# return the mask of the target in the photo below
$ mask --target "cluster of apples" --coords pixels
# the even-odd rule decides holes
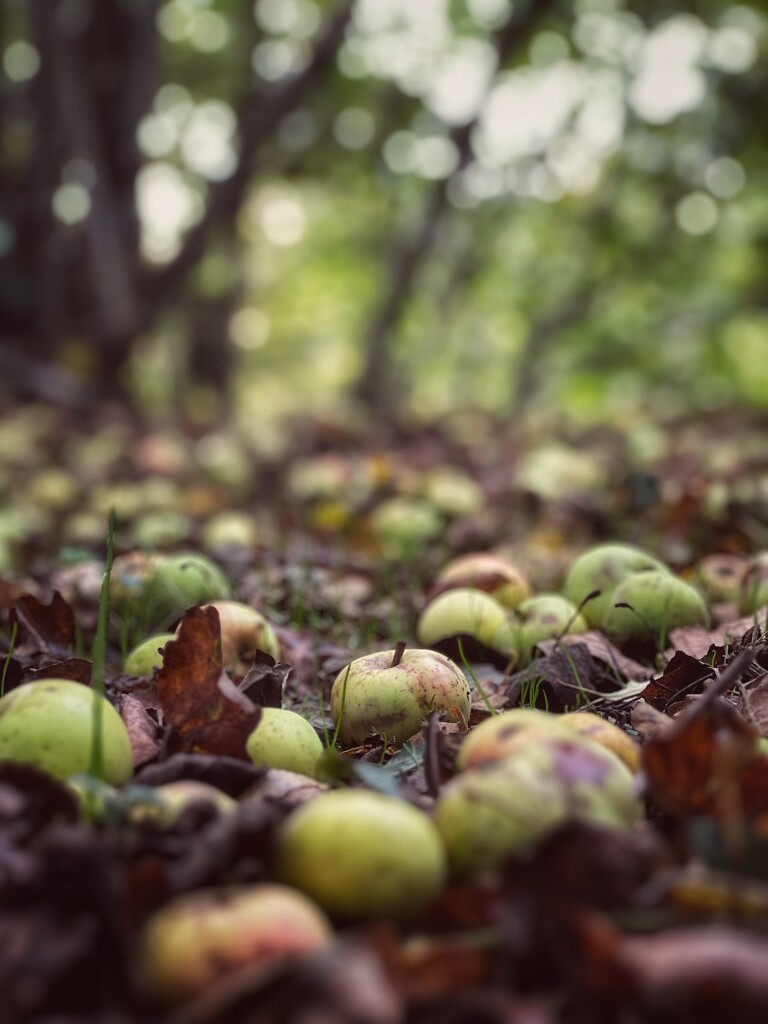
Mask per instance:
[[[651,639],[662,646],[670,630],[681,626],[709,624],[709,610],[700,592],[651,555],[631,545],[614,543],[595,546],[575,559],[565,580],[562,593],[540,593],[532,596],[531,586],[519,569],[501,557],[491,554],[466,555],[450,563],[437,578],[437,595],[429,601],[418,622],[417,636],[425,646],[434,646],[458,636],[469,636],[493,651],[501,652],[512,666],[523,667],[534,657],[536,645],[545,640],[599,628],[615,643]]]

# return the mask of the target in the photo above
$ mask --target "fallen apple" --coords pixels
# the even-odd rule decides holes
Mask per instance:
[[[561,726],[574,731],[609,750],[623,761],[632,773],[636,774],[641,769],[641,745],[622,729],[596,714],[588,711],[576,711],[558,715],[557,719]]]
[[[508,609],[513,610],[524,600],[531,596],[531,589],[527,579],[515,566],[499,556],[489,553],[478,552],[461,556],[453,560],[441,570],[437,578],[437,584],[444,588],[471,588],[483,590]]]
[[[249,757],[255,764],[292,771],[314,778],[317,762],[324,750],[323,744],[311,724],[299,714],[290,710],[264,706],[261,710],[260,720],[246,741],[246,749]]]
[[[398,745],[417,733],[431,711],[443,712],[448,721],[467,721],[470,712],[471,692],[466,677],[459,667],[446,656],[432,650],[406,649],[399,659],[393,650],[370,654],[355,660],[338,674],[332,688],[330,702],[332,718],[339,726],[339,737],[345,745],[360,745],[374,732],[386,737],[388,741]]]
[[[251,666],[255,652],[260,650],[268,654],[278,662],[280,658],[280,645],[274,630],[267,618],[259,611],[244,603],[228,600],[211,601],[205,606],[214,608],[218,611],[221,631],[222,660],[225,668],[232,669],[236,675],[244,675]]]
[[[519,746],[521,734],[532,739],[538,736],[555,734],[566,735],[566,731],[561,723],[564,716],[551,714],[534,708],[514,708],[486,719],[468,732],[464,738],[456,757],[456,768],[461,771],[499,760]]]
[[[163,651],[165,644],[172,640],[176,639],[176,634],[170,633],[162,633],[148,638],[136,646],[126,657],[124,664],[124,672],[130,676],[146,678],[151,677],[155,668],[160,668],[163,663]]]
[[[182,894],[163,906],[150,917],[140,938],[140,961],[150,989],[157,998],[171,1004],[184,1002],[202,993],[217,982],[241,969],[260,965],[271,966],[318,951],[330,943],[334,932],[321,909],[299,891],[277,884],[258,885],[212,889]]]
[[[647,570],[666,570],[662,562],[640,548],[623,543],[607,543],[588,549],[576,558],[569,571],[562,592],[579,610],[591,628],[599,628],[615,588],[621,581],[637,572]],[[598,595],[586,602],[586,597],[597,591]]]
[[[484,591],[476,588],[463,587],[444,591],[426,605],[417,623],[417,640],[426,647],[431,647],[440,642],[459,636],[470,636],[485,646],[511,657],[516,657],[517,651],[516,635],[512,616],[507,608]]]
[[[524,666],[532,660],[535,646],[543,641],[584,632],[590,627],[572,602],[558,594],[550,593],[543,593],[528,599],[520,604],[516,611],[517,621],[516,639],[520,665]]]
[[[385,500],[378,505],[370,516],[370,529],[380,543],[383,555],[387,557],[396,557],[406,554],[412,554],[423,544],[438,538],[444,527],[443,518],[433,506],[423,499],[404,496],[397,496]]]
[[[133,804],[128,817],[131,822],[137,824],[150,822],[160,828],[170,828],[186,808],[197,803],[206,803],[213,806],[219,814],[236,809],[237,801],[219,789],[202,781],[190,779],[181,779],[160,785],[154,788],[150,799]]]
[[[414,915],[443,889],[447,871],[445,850],[434,824],[424,812],[398,798],[361,789],[346,789],[323,793],[292,811],[282,824],[277,839],[277,869],[281,880],[306,892],[332,915],[341,918],[406,918]]]
[[[159,564],[149,577],[143,589],[140,600],[144,603],[148,620],[153,624],[177,618],[191,606],[231,597],[231,586],[221,569],[207,557],[194,553],[183,553],[168,557]]]
[[[727,553],[715,553],[703,557],[694,565],[693,582],[710,604],[722,602],[740,601],[742,594],[742,583],[745,573],[749,568],[749,560],[747,556]]]
[[[571,819],[628,829],[641,817],[642,807],[636,794],[632,774],[617,757],[599,745],[576,735],[530,735],[528,743],[523,732],[515,749],[500,760],[470,769],[454,777],[441,789],[435,808],[435,822],[445,842],[453,875],[462,877],[499,867],[508,856],[530,848],[559,826]]]
[[[768,552],[760,552],[752,558],[745,570],[741,579],[740,594],[740,610],[745,615],[753,614],[759,609],[768,604]]]
[[[90,763],[95,701],[100,705],[103,742],[104,781],[116,786],[128,780],[133,774],[132,750],[127,730],[119,714],[109,702],[87,686],[68,680],[51,678],[38,680],[17,687],[0,698],[0,759],[32,764],[63,781],[73,775],[87,773]]]
[[[710,621],[708,610],[700,594],[696,589],[665,570],[651,570],[633,574],[618,585],[613,592],[610,605],[606,610],[602,624],[603,629],[613,642],[622,643],[632,640],[654,641],[659,647],[664,647],[670,630],[681,627],[695,625],[708,626]]]

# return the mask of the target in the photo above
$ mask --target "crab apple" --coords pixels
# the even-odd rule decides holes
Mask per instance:
[[[0,759],[32,764],[63,781],[73,775],[86,773],[90,765],[93,723],[94,702],[100,703],[103,743],[104,781],[116,786],[128,780],[133,774],[132,750],[127,730],[119,714],[107,700],[85,685],[68,680],[50,678],[22,684],[0,698]]]
[[[233,669],[235,674],[242,675],[247,672],[254,654],[257,649],[263,651],[278,661],[280,657],[279,641],[271,624],[262,613],[246,604],[230,600],[218,600],[209,603],[205,606],[215,608],[219,615],[221,633],[222,659],[224,667]]]
[[[663,646],[670,630],[681,627],[694,625],[709,626],[709,611],[697,589],[664,570],[650,570],[632,575],[617,586],[603,618],[602,627],[611,640],[620,643],[632,640],[654,640]]]
[[[259,722],[248,738],[246,748],[249,757],[255,764],[292,771],[314,777],[317,763],[324,750],[322,742],[309,722],[297,713],[286,709],[263,707],[261,711]]]
[[[345,745],[360,745],[374,732],[384,736],[391,742],[399,745],[419,731],[422,723],[431,711],[444,712],[449,721],[467,721],[470,712],[471,694],[467,679],[459,667],[446,656],[432,650],[406,649],[399,660],[396,656],[399,652],[392,650],[370,654],[355,660],[338,674],[332,688],[330,702],[332,719],[339,725],[339,737]]]
[[[542,593],[523,602],[515,612],[518,619],[517,632],[517,644],[521,666],[527,664],[533,657],[534,647],[541,641],[584,632],[588,629],[588,624],[572,602],[558,594],[550,593]]]
[[[577,557],[569,570],[563,589],[564,595],[577,606],[591,628],[599,628],[604,614],[610,603],[614,589],[624,579],[637,572],[647,570],[665,570],[663,563],[638,547],[620,543],[607,543],[590,548]],[[599,594],[582,605],[588,596],[596,590]]]
[[[324,913],[302,893],[279,884],[256,885],[203,890],[180,895],[160,908],[149,919],[140,937],[140,961],[149,986],[155,996],[170,1004],[184,1002],[202,993],[217,982],[241,969],[259,965],[270,966],[313,953],[328,945],[332,938],[332,929]]]
[[[327,791],[292,811],[281,825],[277,843],[277,865],[281,880],[306,892],[333,916],[348,919],[371,917],[400,919],[412,916],[441,891],[446,879],[447,867],[445,850],[435,826],[426,813],[398,798],[362,789]]]
[[[464,738],[456,757],[456,768],[461,771],[499,760],[519,746],[522,736],[532,739],[553,734],[565,735],[566,731],[561,724],[563,716],[551,714],[534,708],[520,708],[512,709],[487,718],[468,732]]]
[[[163,663],[163,647],[170,641],[176,639],[176,635],[172,633],[162,633],[148,638],[136,646],[126,657],[124,664],[124,670],[126,674],[136,677],[151,677],[155,668],[160,668]]]
[[[150,822],[162,828],[170,828],[188,806],[198,803],[213,805],[218,813],[225,813],[235,809],[238,803],[230,796],[214,786],[199,780],[187,779],[181,779],[154,787],[151,799],[137,803],[131,808],[129,819],[136,824]]]
[[[531,596],[531,587],[524,575],[513,565],[501,557],[492,553],[477,552],[457,557],[442,569],[437,578],[437,583],[444,588],[468,587],[483,590],[508,609],[513,610],[524,600]]]
[[[435,807],[435,822],[445,842],[452,872],[457,876],[466,876],[499,867],[508,856],[530,848],[559,826],[571,819],[621,828],[631,827],[641,816],[641,805],[635,791],[633,775],[619,759],[599,745],[576,735],[527,735],[522,731],[516,748],[500,760],[476,767],[457,775],[442,788]]]
[[[635,775],[641,769],[641,745],[622,729],[594,713],[585,711],[576,711],[558,715],[557,719],[561,726],[574,731],[586,738],[603,746],[621,759]]]
[[[485,646],[511,656],[516,654],[516,644],[512,617],[508,609],[490,595],[479,589],[466,587],[444,591],[426,605],[417,623],[417,637],[420,643],[428,647],[457,636],[470,636]]]

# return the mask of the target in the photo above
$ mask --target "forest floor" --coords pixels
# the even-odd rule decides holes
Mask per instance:
[[[0,760],[0,1015],[7,1024],[202,1024],[252,1022],[511,1022],[520,1024],[763,1021],[768,1002],[768,757],[760,740],[768,731],[768,664],[764,610],[745,606],[745,591],[762,572],[759,556],[768,549],[768,423],[736,411],[656,425],[648,421],[577,431],[544,420],[522,427],[466,411],[441,423],[384,429],[305,418],[261,435],[199,424],[148,426],[122,410],[106,406],[84,417],[38,405],[7,405],[0,413],[0,660],[3,701],[26,683],[51,677],[92,685],[111,508],[115,510],[114,561],[103,673],[106,695],[119,710],[131,742],[134,777],[113,789],[90,776],[79,791],[20,760]],[[596,628],[540,643],[529,665],[467,634],[460,649],[452,635],[435,644],[465,666],[473,687],[470,714],[430,715],[405,745],[393,745],[382,730],[323,754],[322,786],[367,790],[413,804],[427,818],[459,770],[455,760],[466,735],[500,712],[526,705],[551,714],[590,710],[635,742],[640,763],[632,782],[641,812],[634,823],[616,828],[576,810],[517,846],[489,870],[457,871],[414,913],[339,914],[330,909],[331,937],[319,951],[291,957],[199,953],[208,936],[203,923],[187,935],[178,953],[198,975],[182,996],[163,996],[147,963],[147,922],[184,894],[280,881],[279,836],[307,793],[247,758],[245,743],[265,706],[296,710],[332,745],[331,687],[351,659],[397,646],[419,647],[419,614],[443,588],[438,574],[457,555],[489,550],[526,577],[534,594],[560,592],[577,556],[609,541],[641,546],[705,597],[707,617],[653,637],[625,641]],[[277,634],[279,659],[260,654],[223,677],[218,621],[198,611],[169,611],[155,631],[181,626],[164,664],[149,677],[125,673],[125,654],[147,635],[147,622],[117,600],[131,574],[130,554],[201,552],[224,570],[234,597],[267,615]],[[154,788],[182,779],[205,781],[237,801],[226,813],[199,801],[168,822],[134,810]],[[492,574],[472,584],[489,592],[499,581]]]

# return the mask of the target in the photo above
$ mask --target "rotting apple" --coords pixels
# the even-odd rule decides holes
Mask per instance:
[[[63,781],[76,774],[87,773],[90,764],[95,702],[100,704],[103,741],[104,782],[116,785],[126,782],[133,774],[132,748],[127,730],[119,714],[109,701],[85,685],[69,680],[50,678],[22,684],[0,698],[0,759],[32,764]]]
[[[136,824],[151,823],[160,828],[170,828],[188,806],[199,803],[206,803],[213,806],[218,813],[226,813],[235,809],[238,802],[221,790],[203,781],[191,779],[180,779],[154,787],[151,797],[133,804],[128,815],[129,820]]]
[[[644,570],[665,570],[663,563],[645,551],[632,545],[620,543],[606,543],[590,548],[577,557],[572,564],[565,581],[563,593],[579,610],[591,628],[598,628],[610,603],[613,592],[618,584],[629,576]],[[586,597],[597,591],[598,595],[588,601]]]
[[[635,775],[641,769],[641,745],[622,729],[596,714],[588,711],[575,711],[556,716],[561,726],[573,730],[588,739],[599,744],[609,750],[622,760]]]
[[[709,612],[703,599],[696,589],[665,570],[651,570],[630,575],[614,589],[611,602],[603,617],[602,628],[612,641],[622,643],[632,640],[652,641],[661,646],[665,644],[670,630],[681,627],[695,625],[708,626],[710,621]]]
[[[298,713],[287,709],[264,707],[261,711],[259,722],[248,738],[246,748],[248,755],[254,764],[287,770],[311,777],[315,776],[317,763],[324,750],[323,744],[312,725]]]
[[[281,880],[306,892],[333,916],[346,919],[375,918],[406,918],[414,915],[441,891],[446,879],[447,869],[445,848],[433,823],[426,813],[398,798],[362,789],[346,789],[323,793],[292,811],[282,824],[278,833],[276,862]]]
[[[741,579],[740,594],[740,610],[745,615],[753,614],[768,603],[768,552],[760,552],[753,557],[745,569]]]
[[[532,595],[529,582],[518,569],[505,559],[490,552],[477,552],[460,556],[454,559],[439,572],[436,583],[442,588],[471,588],[483,590],[508,609],[513,610],[524,600]]]
[[[155,668],[160,668],[163,663],[163,651],[165,644],[177,638],[175,633],[162,633],[150,637],[138,644],[126,657],[124,664],[124,672],[130,676],[146,678],[151,677]]]
[[[268,654],[278,662],[280,658],[280,645],[274,630],[267,618],[259,611],[241,602],[229,600],[216,600],[208,603],[205,607],[213,607],[218,611],[221,631],[222,659],[224,667],[232,669],[238,675],[244,675],[250,667],[256,650],[260,650]]]
[[[435,808],[435,822],[445,842],[454,876],[467,876],[499,867],[508,856],[531,847],[560,825],[572,819],[621,828],[631,827],[641,816],[642,810],[631,773],[619,758],[599,745],[577,735],[530,735],[521,732],[516,748],[501,759],[458,774],[441,789]]]
[[[532,738],[554,734],[567,735],[567,731],[561,723],[564,716],[552,714],[533,708],[513,708],[486,719],[470,730],[464,738],[456,757],[456,768],[461,771],[499,760],[519,746],[521,735]]]
[[[279,884],[257,884],[246,886],[211,889],[183,894],[160,908],[148,920],[140,939],[140,961],[150,989],[156,997],[167,1003],[182,1003],[202,993],[217,982],[241,969],[261,965],[270,966],[313,953],[328,945],[334,933],[323,911],[302,893]]]
[[[542,593],[528,599],[520,604],[515,613],[517,618],[516,639],[520,665],[524,666],[532,660],[535,646],[540,642],[566,635],[573,635],[587,631],[589,625],[572,602],[558,594],[552,593]]]
[[[421,614],[417,624],[417,638],[426,648],[458,636],[470,636],[486,647],[512,657],[517,656],[517,643],[512,615],[501,603],[482,590],[468,587],[462,587],[443,592],[428,603]]]
[[[399,648],[360,657],[338,673],[332,688],[330,702],[332,719],[337,723],[341,742],[348,745],[361,744],[374,732],[386,737],[388,741],[398,745],[417,733],[431,711],[443,712],[448,721],[467,721],[470,712],[471,694],[469,683],[460,668],[447,656],[428,649],[406,649],[402,652]]]
[[[733,601],[737,602],[741,599],[743,578],[750,565],[749,556],[727,553],[713,553],[702,557],[695,565],[693,573],[693,582],[710,604]]]

